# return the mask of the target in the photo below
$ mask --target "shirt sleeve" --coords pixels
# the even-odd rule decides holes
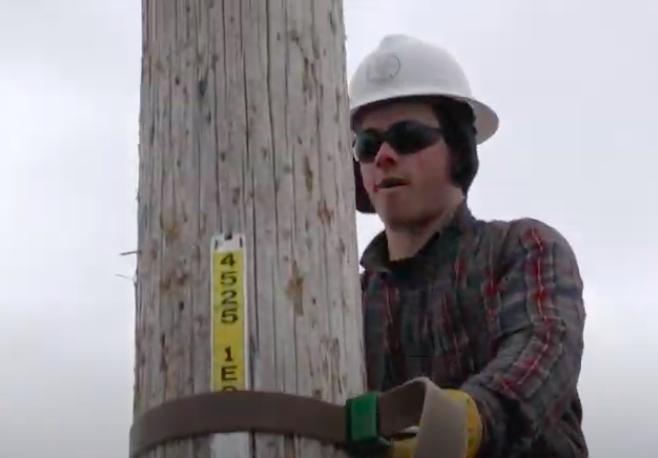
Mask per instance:
[[[484,430],[480,456],[492,457],[511,456],[530,450],[536,437],[563,414],[575,392],[581,366],[585,314],[582,296],[583,286],[574,253],[568,243],[555,229],[535,220],[523,219],[512,224],[503,247],[500,268],[495,282],[500,310],[495,311],[498,317],[495,356],[481,372],[469,378],[461,388],[475,399],[481,414]]]

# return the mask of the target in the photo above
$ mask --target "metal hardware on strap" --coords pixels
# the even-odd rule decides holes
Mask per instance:
[[[391,446],[391,442],[380,434],[379,399],[376,393],[366,393],[366,394],[350,399],[346,402],[346,406],[347,441],[346,448],[351,452],[359,456],[369,456],[380,452]]]

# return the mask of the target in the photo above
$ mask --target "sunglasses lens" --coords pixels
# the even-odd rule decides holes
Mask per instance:
[[[389,130],[388,136],[388,140],[391,145],[398,153],[402,155],[415,153],[431,145],[437,141],[439,135],[437,130],[428,126],[411,121],[398,123]]]
[[[402,121],[393,125],[383,134],[373,130],[365,130],[357,133],[353,145],[355,158],[360,162],[364,163],[373,162],[382,144],[385,140],[399,155],[406,155],[415,153],[430,146],[436,142],[440,135],[440,129],[433,127],[414,121]]]
[[[376,156],[381,145],[381,141],[375,133],[370,131],[362,131],[357,134],[354,144],[355,157],[361,162],[372,162]]]

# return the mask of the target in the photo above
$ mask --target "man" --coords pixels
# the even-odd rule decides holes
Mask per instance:
[[[366,248],[361,261],[368,385],[371,390],[384,391],[417,377],[427,377],[449,397],[467,401],[469,420],[468,456],[497,457],[585,457],[588,453],[581,426],[582,412],[577,387],[583,349],[584,311],[581,280],[575,256],[567,241],[552,227],[533,219],[484,222],[470,214],[466,197],[478,169],[477,146],[496,132],[499,120],[493,110],[473,97],[462,69],[446,51],[407,36],[385,36],[378,48],[363,60],[350,83],[350,104],[358,211],[378,214],[386,229]],[[388,455],[396,457],[413,456],[414,440],[396,442]]]

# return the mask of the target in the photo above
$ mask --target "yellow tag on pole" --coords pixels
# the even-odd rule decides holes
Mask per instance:
[[[248,346],[247,310],[246,306],[244,238],[239,235],[218,235],[212,238],[211,275],[211,319],[212,323],[211,350],[212,363],[211,386],[214,391],[245,390],[249,388],[249,381],[247,364]]]

